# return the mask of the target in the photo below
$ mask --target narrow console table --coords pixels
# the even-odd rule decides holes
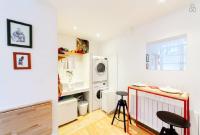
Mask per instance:
[[[189,109],[190,111],[189,104],[189,95],[186,93],[178,94],[174,94],[163,92],[156,87],[150,87],[152,86],[146,87],[130,86],[128,88],[128,113],[130,109],[130,102],[129,104],[130,96],[130,91],[133,90],[136,92],[136,107],[135,105],[136,112],[136,116],[135,121],[136,119],[136,124],[137,126],[138,116],[138,93],[140,92],[144,93],[151,94],[162,97],[164,97],[180,101],[182,101],[184,106],[184,117],[186,120],[190,120],[190,113]],[[184,135],[190,135],[190,128],[186,128],[188,129],[184,129]],[[131,134],[129,128],[130,125],[128,121],[127,124],[127,128],[128,134]],[[129,122],[129,118],[127,116],[127,118]]]

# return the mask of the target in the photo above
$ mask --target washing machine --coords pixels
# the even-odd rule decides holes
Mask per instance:
[[[101,82],[93,83],[92,99],[92,108],[93,112],[95,110],[97,110],[101,108],[102,100],[102,93],[103,91],[107,91],[108,89],[108,85],[107,81],[105,81]]]
[[[94,56],[93,59],[93,82],[99,82],[108,80],[108,59],[104,57],[98,56]]]

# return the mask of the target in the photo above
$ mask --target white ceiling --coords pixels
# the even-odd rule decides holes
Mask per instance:
[[[58,27],[59,33],[75,35],[83,38],[90,39],[94,39],[102,41],[108,40],[121,33],[129,29],[131,29],[146,22],[148,22],[174,11],[178,9],[190,5],[190,0],[159,0],[166,2],[161,3],[157,0],[47,0],[57,8],[58,12]],[[99,32],[100,36],[98,39],[96,36]],[[76,25],[77,30],[72,29]]]

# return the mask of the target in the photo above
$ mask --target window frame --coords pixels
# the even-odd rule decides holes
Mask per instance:
[[[177,36],[176,36],[159,40],[151,42],[147,42],[146,47],[146,68],[147,70],[158,71],[185,71],[186,69],[187,59],[186,61],[187,52],[187,48],[188,44],[187,35],[185,34]],[[169,54],[170,50],[170,45],[172,50],[173,48],[171,47],[176,47],[180,49],[184,49],[181,51],[182,50],[177,50],[177,52],[180,51],[178,55],[178,53],[174,56],[180,57],[180,60],[176,59],[179,63],[178,62],[176,63],[163,61],[163,59],[171,59],[166,57],[167,55],[163,53],[161,51],[164,47]],[[168,57],[173,57],[173,55],[169,55]],[[163,65],[168,65],[168,67]],[[176,48],[173,49],[176,50]],[[173,64],[174,66],[174,67],[172,66]],[[170,67],[171,64],[171,69]],[[165,55],[165,57],[163,56]],[[165,64],[162,64],[163,63]],[[178,65],[180,66],[177,66]]]

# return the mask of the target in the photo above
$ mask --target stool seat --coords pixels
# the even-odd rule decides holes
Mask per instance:
[[[124,91],[117,91],[116,94],[122,96],[128,96],[128,93]]]
[[[158,118],[170,125],[181,128],[189,128],[190,126],[190,122],[182,117],[176,114],[170,112],[164,111],[158,111],[157,114]]]

